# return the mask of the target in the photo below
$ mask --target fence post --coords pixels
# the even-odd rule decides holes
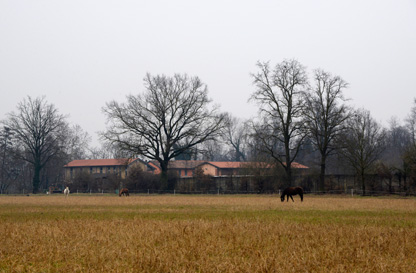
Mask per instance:
[[[218,187],[218,196],[220,193],[220,189]]]
[[[148,190],[148,196],[150,193],[149,188]]]
[[[174,195],[176,195],[176,189],[174,189]]]
[[[351,189],[351,195],[353,198],[354,192],[353,194],[354,189]]]

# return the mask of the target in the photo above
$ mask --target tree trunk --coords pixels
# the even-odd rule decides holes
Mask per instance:
[[[398,179],[399,191],[403,190],[402,189],[402,183],[400,182],[402,182],[401,178],[401,174],[400,176],[399,174]]]
[[[160,179],[161,185],[160,189],[163,190],[167,190],[168,188],[168,162],[162,161],[161,163],[160,161],[161,170],[161,174]]]
[[[290,163],[288,163],[286,170],[287,182],[287,186],[290,187],[292,186],[292,169]]]
[[[403,179],[403,190],[404,190],[406,195],[408,195],[407,179],[407,178],[406,174]]]
[[[361,179],[363,194],[364,197],[366,189],[365,186],[365,177],[364,172],[361,172]]]
[[[390,194],[393,193],[392,184],[392,179],[390,176],[389,181],[389,192]]]
[[[40,176],[41,166],[39,164],[35,164],[34,167],[33,184],[33,194],[34,194],[38,193],[40,182]]]
[[[319,191],[324,192],[325,190],[325,181],[326,163],[326,159],[323,155],[321,158],[321,168],[320,172],[319,187]]]

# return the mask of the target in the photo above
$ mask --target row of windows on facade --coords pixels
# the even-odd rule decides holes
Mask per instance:
[[[115,174],[120,172],[121,170],[121,168],[117,167],[106,167],[108,168],[100,167],[91,167],[90,166],[89,171],[90,174],[97,173],[103,174],[105,169],[107,171],[104,173],[111,173],[111,171],[112,169],[112,173],[114,173]],[[72,166],[70,169],[71,178],[74,170],[74,169]],[[78,170],[82,170],[85,168],[75,168]],[[125,174],[127,175],[127,170],[125,170]]]

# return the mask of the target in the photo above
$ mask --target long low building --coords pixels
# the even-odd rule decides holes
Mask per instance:
[[[121,179],[125,179],[127,177],[129,169],[134,166],[136,167],[140,167],[143,171],[147,171],[151,172],[155,171],[155,168],[147,163],[139,159],[123,158],[117,159],[94,159],[78,160],[74,160],[70,162],[64,166],[65,172],[65,178],[70,180],[74,178],[77,173],[86,172],[97,177],[103,177],[107,176],[111,174],[119,176]]]
[[[190,177],[194,176],[198,169],[205,175],[216,176],[221,176],[242,175],[250,173],[254,169],[268,169],[273,168],[271,164],[264,162],[243,162],[221,161],[212,161],[190,160],[174,160],[169,162],[168,169],[177,173],[181,177]],[[152,161],[148,163],[155,168],[154,173],[160,173],[161,171],[159,163],[156,161]],[[294,162],[292,164],[292,168],[296,169],[300,169],[304,170],[309,168],[307,166]]]
[[[161,174],[161,169],[159,163],[156,161],[146,162],[142,160],[138,159],[118,158],[120,159],[102,159],[80,160],[73,160],[64,166],[66,179],[72,180],[78,172],[86,172],[97,177],[104,177],[113,174],[118,176],[122,179],[126,178],[130,169],[133,167],[139,167],[144,171],[155,174]],[[263,162],[238,162],[216,161],[188,160],[173,160],[169,162],[168,169],[177,173],[181,177],[192,177],[199,171],[205,175],[216,176],[228,176],[249,174],[251,170],[255,169],[257,170],[273,168],[271,164]],[[297,163],[292,163],[292,167],[295,169],[308,169],[307,166]]]

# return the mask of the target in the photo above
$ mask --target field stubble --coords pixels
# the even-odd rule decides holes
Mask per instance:
[[[281,202],[277,196],[223,196],[139,195],[122,198],[111,196],[71,196],[67,198],[60,196],[0,196],[0,272],[416,272],[416,199],[313,197],[307,196],[302,204],[298,198],[293,202]]]

